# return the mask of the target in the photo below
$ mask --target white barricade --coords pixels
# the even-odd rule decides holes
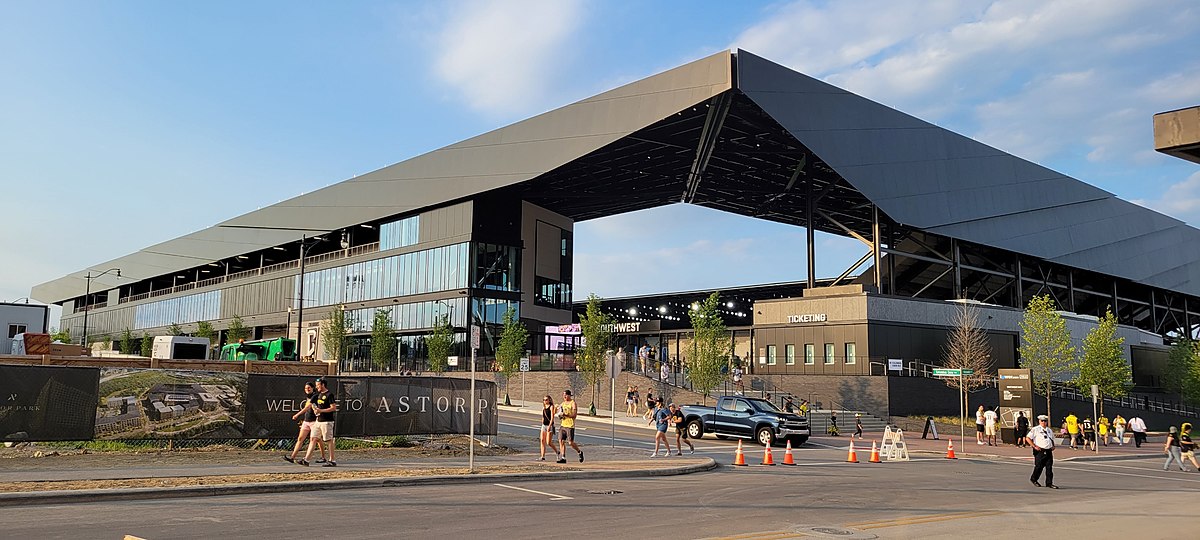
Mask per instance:
[[[894,430],[889,426],[885,427],[884,440],[881,452],[883,459],[890,461],[909,461],[909,456],[906,443],[903,438],[903,431],[898,428]]]

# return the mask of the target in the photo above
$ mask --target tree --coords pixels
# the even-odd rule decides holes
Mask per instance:
[[[209,339],[210,344],[213,344],[216,333],[212,324],[208,321],[199,321],[195,336],[197,337]]]
[[[153,344],[154,338],[143,331],[143,334],[140,345],[140,354],[144,357],[151,357],[153,353]]]
[[[122,333],[119,348],[121,353],[131,355],[136,354],[139,350],[139,343],[137,342],[130,328],[126,327]]]
[[[434,327],[432,333],[425,338],[428,352],[429,370],[439,374],[446,371],[449,354],[452,348],[455,334],[448,315],[443,315]]]
[[[328,318],[321,324],[321,332],[325,358],[330,359],[340,363],[344,356],[349,343],[349,330],[343,305],[331,310]]]
[[[947,386],[958,389],[960,398],[960,410],[965,415],[968,393],[988,385],[990,376],[987,371],[990,366],[990,356],[991,350],[986,333],[978,324],[978,309],[974,304],[960,303],[952,319],[952,328],[943,351],[943,365],[949,369],[971,370],[973,374],[956,377],[947,377],[942,380]]]
[[[1033,387],[1043,391],[1046,399],[1046,414],[1051,417],[1050,404],[1053,381],[1070,369],[1075,362],[1075,348],[1071,344],[1071,338],[1064,319],[1056,310],[1056,306],[1049,295],[1038,295],[1031,300],[1020,323],[1021,331],[1021,344],[1018,348],[1022,367],[1030,369]]]
[[[1098,321],[1098,325],[1089,332],[1083,341],[1082,354],[1078,365],[1079,373],[1074,382],[1079,392],[1090,393],[1091,384],[1097,385],[1102,395],[1120,397],[1127,394],[1132,385],[1132,374],[1130,365],[1126,362],[1123,349],[1124,338],[1116,337],[1117,321],[1110,308]]]
[[[1170,392],[1179,394],[1182,400],[1193,404],[1200,403],[1200,343],[1192,341],[1186,338],[1182,338],[1173,345],[1169,352],[1163,379],[1163,387]]]
[[[250,329],[246,327],[240,315],[235,315],[227,330],[227,338],[230,343],[237,343],[250,337]]]
[[[520,359],[525,351],[528,338],[528,331],[524,325],[516,316],[516,309],[510,306],[503,317],[503,330],[495,353],[498,366],[505,383],[505,404],[510,405],[507,387],[508,378],[518,370]]]
[[[373,364],[382,371],[386,371],[396,357],[396,345],[391,317],[391,308],[377,308],[374,313],[371,338],[371,355]]]
[[[51,342],[71,343],[70,331],[66,330],[58,330],[52,332],[51,337]]]
[[[172,323],[168,330],[168,334],[172,336],[180,336],[184,335],[182,328],[178,323]]]
[[[725,379],[721,369],[726,366],[731,352],[731,343],[726,326],[718,310],[720,304],[718,293],[713,292],[708,298],[694,307],[690,314],[694,335],[689,350],[689,367],[687,378],[696,390],[706,396]]]
[[[600,308],[601,298],[593,293],[589,295],[585,314],[580,315],[580,323],[583,342],[582,346],[576,350],[576,362],[586,381],[592,389],[592,402],[589,414],[595,415],[595,402],[598,383],[606,371],[605,353],[611,346],[611,331],[613,320],[609,315],[603,313]]]

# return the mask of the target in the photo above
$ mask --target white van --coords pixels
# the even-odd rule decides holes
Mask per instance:
[[[152,352],[152,357],[158,359],[174,359],[205,360],[209,359],[210,340],[206,338],[183,336],[156,336],[153,341]]]

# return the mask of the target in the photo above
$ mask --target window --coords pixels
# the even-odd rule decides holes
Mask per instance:
[[[804,365],[813,365],[815,362],[815,345],[810,343],[804,345]]]
[[[767,365],[776,365],[776,345],[767,345]]]
[[[786,344],[785,347],[785,365],[795,365],[795,348],[794,344]]]
[[[844,343],[844,349],[845,355],[844,364],[856,364],[856,344],[852,342]]]
[[[825,343],[824,346],[824,364],[831,365],[835,363],[835,347],[833,343]]]
[[[411,217],[382,224],[380,228],[380,251],[404,247],[418,243],[419,237],[419,216],[413,216]]]
[[[8,336],[10,339],[14,337],[18,334],[25,333],[27,329],[27,326],[22,324],[10,324],[8,330]]]

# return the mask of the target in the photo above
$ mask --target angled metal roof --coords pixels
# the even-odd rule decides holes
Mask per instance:
[[[284,201],[91,268],[121,267],[125,277],[140,280],[295,241],[301,233],[339,229],[491,191],[504,191],[579,221],[686,201],[721,210],[844,235],[841,225],[869,235],[872,203],[891,219],[909,227],[1200,297],[1200,232],[1178,220],[1122,200],[1098,188],[747,53],[725,51],[581,101],[290,200]],[[35,287],[31,297],[57,303],[84,294],[82,271]],[[805,216],[803,185],[823,194],[822,210],[839,222]],[[105,277],[92,283],[97,291],[123,284]]]
[[[1200,295],[1200,231],[1179,220],[1120,199],[1111,193],[740,50],[738,56],[738,89],[890,217],[900,223],[942,235],[1038,257],[1056,263],[1115,276],[1166,289]]]

